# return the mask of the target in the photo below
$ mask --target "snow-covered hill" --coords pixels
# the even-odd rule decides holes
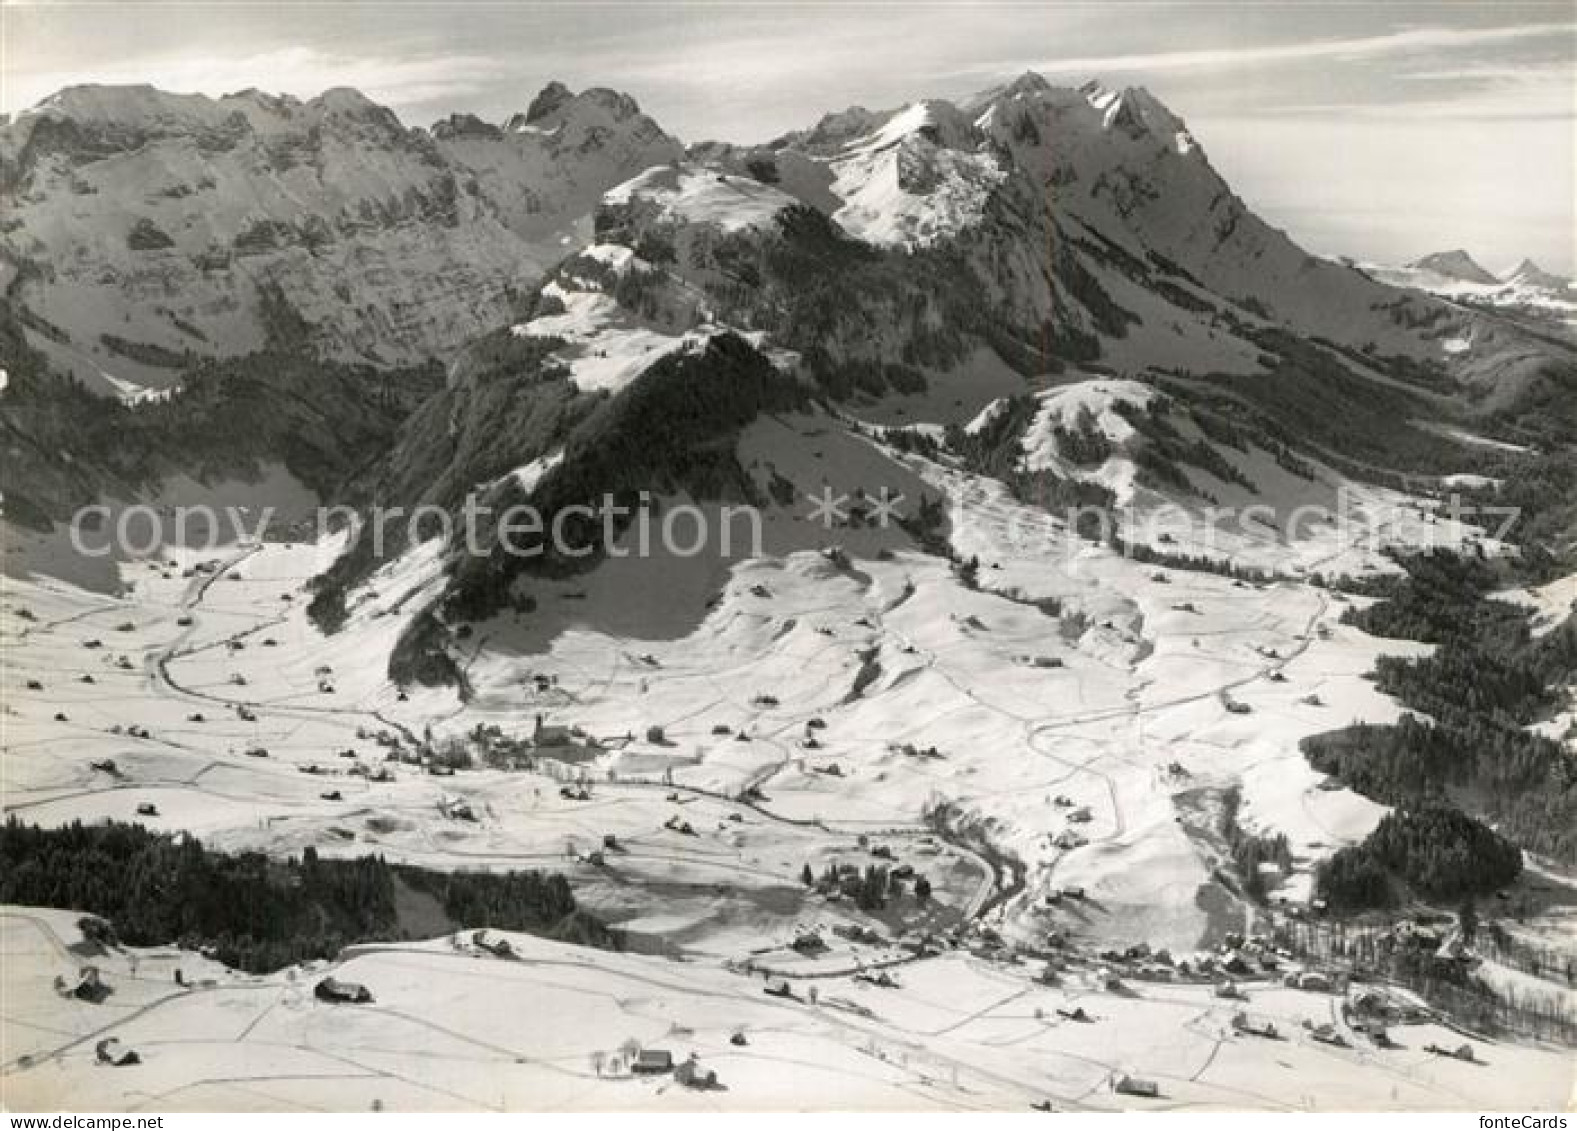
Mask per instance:
[[[1498,277],[1481,268],[1463,250],[1427,256],[1403,267],[1365,263],[1361,269],[1373,278],[1391,286],[1421,290],[1459,304],[1502,311],[1529,320],[1540,329],[1552,329],[1577,343],[1577,289],[1569,279],[1544,270],[1530,258]],[[1464,351],[1472,339],[1459,337],[1452,341],[1451,348]]]

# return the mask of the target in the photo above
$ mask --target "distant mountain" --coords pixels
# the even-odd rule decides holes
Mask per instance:
[[[1505,276],[1505,282],[1518,286],[1562,294],[1572,289],[1572,280],[1546,271],[1531,259],[1525,258],[1520,264]]]
[[[1363,273],[1385,284],[1432,293],[1462,307],[1494,312],[1549,341],[1553,339],[1577,344],[1577,296],[1569,280],[1545,271],[1529,258],[1499,278],[1489,274],[1461,250],[1433,255],[1401,267],[1377,264],[1362,264]],[[1452,349],[1471,356],[1476,339],[1457,335],[1449,340]]]
[[[1501,280],[1477,263],[1465,250],[1457,249],[1449,251],[1437,252],[1414,261],[1406,266],[1420,270],[1426,270],[1456,281],[1498,286]]]

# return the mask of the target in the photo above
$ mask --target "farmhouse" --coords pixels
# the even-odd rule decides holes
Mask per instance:
[[[1146,1098],[1157,1098],[1160,1094],[1158,1085],[1154,1081],[1123,1074],[1117,1078],[1113,1085],[1114,1091],[1127,1095]]]
[[[1291,987],[1316,992],[1330,992],[1332,988],[1331,980],[1326,974],[1316,971],[1305,971],[1300,973],[1289,973],[1285,980],[1285,984]]]
[[[95,1047],[97,1059],[101,1063],[113,1066],[132,1066],[141,1062],[137,1052],[116,1038],[111,1037],[99,1041]]]
[[[718,1079],[715,1071],[701,1067],[693,1053],[687,1060],[678,1065],[674,1072],[675,1079],[684,1086],[696,1089],[708,1089],[717,1087]]]
[[[65,983],[63,979],[57,981],[57,988],[66,996],[72,997],[78,1000],[95,1004],[102,1003],[111,993],[110,987],[102,979],[97,967],[89,965],[81,968],[75,983]]]
[[[825,940],[817,933],[813,931],[804,931],[797,935],[791,944],[792,949],[802,954],[816,954],[828,950]]]
[[[652,1075],[667,1073],[673,1070],[673,1058],[670,1051],[665,1049],[641,1049],[636,1055],[630,1065],[631,1071],[637,1074]]]
[[[1325,1022],[1313,1027],[1310,1031],[1310,1036],[1314,1041],[1336,1047],[1346,1047],[1347,1041],[1338,1029],[1330,1022]]]
[[[314,989],[314,995],[319,1000],[331,1003],[371,1003],[373,998],[369,990],[364,986],[358,983],[347,982],[328,976],[317,983]]]
[[[512,945],[509,939],[501,937],[494,940],[483,931],[478,931],[473,937],[473,942],[477,947],[486,951],[499,958],[510,960],[518,960],[520,956]]]
[[[1261,1020],[1250,1018],[1246,1013],[1239,1011],[1232,1019],[1232,1026],[1235,1031],[1268,1039],[1278,1039],[1278,1032],[1274,1023],[1267,1020]]]

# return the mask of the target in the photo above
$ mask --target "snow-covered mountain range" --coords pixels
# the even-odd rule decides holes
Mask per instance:
[[[1577,326],[1577,289],[1571,280],[1545,270],[1529,258],[1498,275],[1478,264],[1467,251],[1459,249],[1428,255],[1401,267],[1373,264],[1363,265],[1364,272],[1392,286],[1416,288],[1453,301],[1498,308],[1539,318],[1570,337]]]
[[[960,256],[979,287],[971,296],[1044,367],[1060,355],[1126,372],[1251,373],[1262,369],[1263,332],[1281,329],[1363,353],[1368,366],[1438,367],[1449,379],[1502,392],[1520,389],[1533,373],[1523,340],[1509,328],[1310,255],[1254,214],[1220,177],[1182,121],[1145,89],[1057,88],[1032,73],[959,105],[930,99],[884,113],[852,108],[765,146],[680,145],[627,96],[599,88],[575,94],[555,82],[501,125],[460,114],[419,130],[352,90],[333,90],[306,102],[248,91],[216,99],[136,87],[70,87],[0,127],[0,181],[8,211],[0,253],[7,292],[35,348],[80,377],[123,392],[171,384],[190,357],[231,355],[302,340],[324,356],[386,367],[447,356],[463,342],[511,321],[552,265],[585,245],[600,200],[614,212],[636,200],[730,239],[798,202],[826,215],[838,231],[885,254]],[[885,326],[877,337],[913,339],[913,328]]]

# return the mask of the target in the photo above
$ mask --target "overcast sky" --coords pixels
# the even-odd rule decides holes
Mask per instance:
[[[524,106],[548,79],[627,90],[667,129],[685,139],[763,140],[851,104],[888,108],[922,96],[959,97],[1031,68],[1056,81],[1146,85],[1185,120],[1218,169],[1261,214],[1315,251],[1394,261],[1462,245],[1493,270],[1530,255],[1552,270],[1574,269],[1574,127],[1577,123],[1577,0],[1543,3],[1214,2],[1081,2],[953,4],[709,3],[291,2],[15,2],[0,0],[0,105],[12,113],[74,82],[148,82],[166,89],[217,94],[250,86],[308,96],[334,85],[354,85],[419,126],[459,109],[496,120]]]

